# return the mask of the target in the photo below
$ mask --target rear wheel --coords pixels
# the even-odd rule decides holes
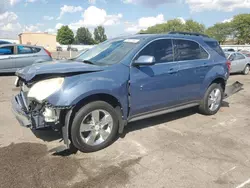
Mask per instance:
[[[73,121],[71,129],[71,139],[74,146],[83,152],[91,152],[99,150],[104,148],[111,144],[114,140],[118,130],[118,119],[117,114],[114,108],[109,104],[103,101],[96,101],[88,104],[81,108],[76,115]]]
[[[199,107],[199,110],[202,114],[207,115],[212,115],[216,114],[219,110],[221,106],[223,98],[223,90],[220,84],[215,83],[211,85],[210,86],[207,90],[205,95]]]
[[[250,70],[250,66],[248,65],[247,64],[244,70],[243,69],[243,74],[245,75],[249,75],[248,74]]]

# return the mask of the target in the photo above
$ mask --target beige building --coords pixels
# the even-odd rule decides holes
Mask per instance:
[[[56,44],[57,46],[56,39],[56,35],[45,33],[34,33],[27,32],[19,34],[19,40],[20,44],[24,44],[33,45],[42,46],[48,50],[51,51],[56,51]]]

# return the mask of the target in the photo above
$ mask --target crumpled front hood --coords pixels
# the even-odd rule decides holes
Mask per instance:
[[[63,60],[61,61],[54,61],[43,63],[35,64],[31,66],[26,67],[17,71],[16,75],[27,81],[29,81],[35,78],[36,76],[41,75],[57,75],[80,73],[95,72],[104,70],[104,67],[100,66],[92,65],[80,62],[73,61],[67,60]]]

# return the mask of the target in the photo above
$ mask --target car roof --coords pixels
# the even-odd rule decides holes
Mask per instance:
[[[192,40],[200,40],[207,41],[216,42],[218,41],[214,39],[207,36],[201,34],[200,36],[196,35],[177,34],[171,34],[167,33],[169,34],[138,34],[125,36],[114,38],[117,39],[131,39],[148,40],[152,40],[160,38],[180,38]]]
[[[4,44],[0,45],[0,47],[9,46],[21,46],[19,45],[23,46],[28,47],[43,48],[42,46],[29,45],[21,44],[15,44],[9,43],[11,44]]]

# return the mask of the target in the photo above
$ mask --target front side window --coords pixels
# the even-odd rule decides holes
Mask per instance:
[[[174,39],[174,60],[177,61],[197,60],[202,59],[207,59],[209,56],[207,52],[197,43],[193,41],[185,40],[180,40],[176,39],[175,41]]]
[[[102,43],[93,48],[88,50],[79,56],[71,60],[80,61],[88,61],[96,65],[110,65],[118,63],[133,49],[139,44],[140,40],[138,39],[113,39],[115,40],[110,40]]]
[[[0,55],[13,55],[14,53],[14,47],[12,46],[6,46],[4,47],[0,47]]]
[[[28,54],[33,53],[33,51],[31,47],[22,46],[18,46],[17,48],[18,54]]]
[[[162,63],[169,62],[173,62],[173,55],[172,40],[170,39],[162,39],[154,41],[149,44],[139,53],[135,59],[136,60],[141,56],[145,56],[143,55],[149,56],[153,56],[155,59],[156,63]]]

